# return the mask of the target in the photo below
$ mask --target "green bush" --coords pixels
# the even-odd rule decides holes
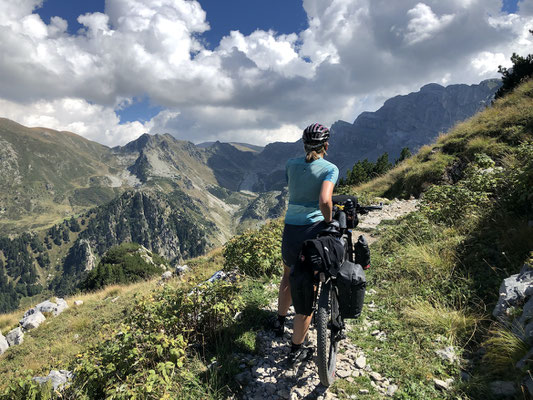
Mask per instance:
[[[158,265],[167,263],[162,258],[152,253],[153,263],[145,261],[138,252],[141,246],[133,243],[126,243],[110,248],[106,253],[96,268],[91,271],[80,285],[81,290],[97,290],[112,284],[119,284],[132,283],[144,279],[148,279],[163,272],[163,269]]]
[[[57,393],[52,390],[52,385],[50,381],[42,385],[32,380],[31,371],[27,371],[28,375],[24,378],[19,379],[11,383],[0,395],[0,400],[52,400],[59,399]]]
[[[167,286],[149,296],[138,299],[133,307],[129,312],[123,325],[98,345],[79,355],[73,366],[75,377],[71,385],[64,394],[66,398],[79,399],[129,399],[133,398],[152,399],[168,399],[193,397],[204,398],[207,387],[198,384],[198,375],[192,370],[188,356],[189,344],[202,344],[215,341],[218,333],[231,322],[235,313],[242,308],[241,284],[218,281],[200,285],[192,290],[178,289]]]
[[[477,154],[475,162],[471,163],[465,170],[465,178],[454,185],[435,185],[429,188],[424,194],[421,207],[422,212],[427,216],[434,221],[447,223],[453,226],[462,224],[467,220],[471,222],[484,213],[490,206],[497,189],[503,180],[503,168],[496,168],[494,161],[484,154]],[[470,218],[463,218],[466,214]]]
[[[230,269],[237,268],[243,273],[250,276],[271,276],[278,275],[282,272],[281,242],[283,227],[283,220],[276,220],[265,225],[256,231],[249,231],[239,236],[233,238],[225,245],[224,252],[224,265],[225,269]]]

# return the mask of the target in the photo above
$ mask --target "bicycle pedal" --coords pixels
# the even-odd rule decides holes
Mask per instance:
[[[344,332],[341,332],[336,335],[335,339],[337,342],[342,340],[346,339],[346,336]]]

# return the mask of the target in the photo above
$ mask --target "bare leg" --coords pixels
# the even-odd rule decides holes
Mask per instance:
[[[298,314],[294,317],[293,327],[293,331],[292,342],[297,345],[303,343],[309,328],[313,316],[309,316]]]
[[[279,292],[278,297],[278,315],[282,316],[286,316],[290,307],[292,303],[291,291],[290,290],[290,282],[289,278],[290,272],[290,268],[284,265],[284,272],[280,284]]]

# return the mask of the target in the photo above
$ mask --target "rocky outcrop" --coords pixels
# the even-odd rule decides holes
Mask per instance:
[[[6,337],[3,336],[1,332],[0,333],[0,355],[4,353],[9,347],[9,344],[6,338]]]
[[[531,360],[533,353],[533,269],[531,264],[526,263],[518,274],[512,275],[504,280],[501,285],[499,291],[499,299],[493,311],[493,316],[501,323],[513,332],[519,338],[529,346],[529,351],[514,367],[521,372]],[[491,390],[494,395],[505,397],[513,396],[518,391],[514,382],[502,381],[496,381],[491,383]],[[522,390],[533,397],[533,383],[529,374],[525,374],[522,384]]]
[[[40,377],[38,376],[33,378],[34,381],[42,385],[50,381],[54,390],[60,390],[73,376],[72,372],[67,370],[51,370],[49,374],[45,377]]]
[[[52,314],[56,316],[63,312],[64,310],[68,308],[68,304],[64,299],[60,298],[56,298],[56,302],[51,302],[53,301],[48,300],[39,304],[34,307],[42,313],[48,313]]]
[[[10,331],[6,337],[9,346],[19,345],[19,344],[23,343],[24,337],[24,333],[21,327],[18,327]]]
[[[173,275],[172,272],[173,271],[165,271],[161,276],[161,281],[167,281],[171,279]]]
[[[23,318],[19,322],[23,329],[27,331],[36,328],[42,323],[46,320],[45,316],[37,309],[34,308],[29,310],[25,313]]]
[[[527,300],[532,300],[533,290],[533,269],[530,265],[526,264],[518,274],[512,275],[504,280],[501,285],[499,291],[499,299],[493,311],[493,316],[501,322],[508,324],[511,318],[510,313],[518,307],[524,306],[523,313],[521,317],[523,322],[533,317],[533,302]]]

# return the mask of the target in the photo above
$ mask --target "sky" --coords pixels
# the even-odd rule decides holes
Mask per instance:
[[[353,122],[362,111],[375,111],[387,98],[415,91],[427,83],[452,84],[476,84],[485,79],[498,77],[498,65],[509,66],[512,52],[525,55],[533,52],[533,0],[302,0],[99,0],[83,1],[61,0],[0,0],[0,115],[27,126],[38,126],[70,131],[109,146],[123,145],[144,133],[170,133],[177,138],[198,143],[205,141],[235,141],[263,145],[275,141],[296,141],[307,124],[318,122],[329,125],[338,120]]]

